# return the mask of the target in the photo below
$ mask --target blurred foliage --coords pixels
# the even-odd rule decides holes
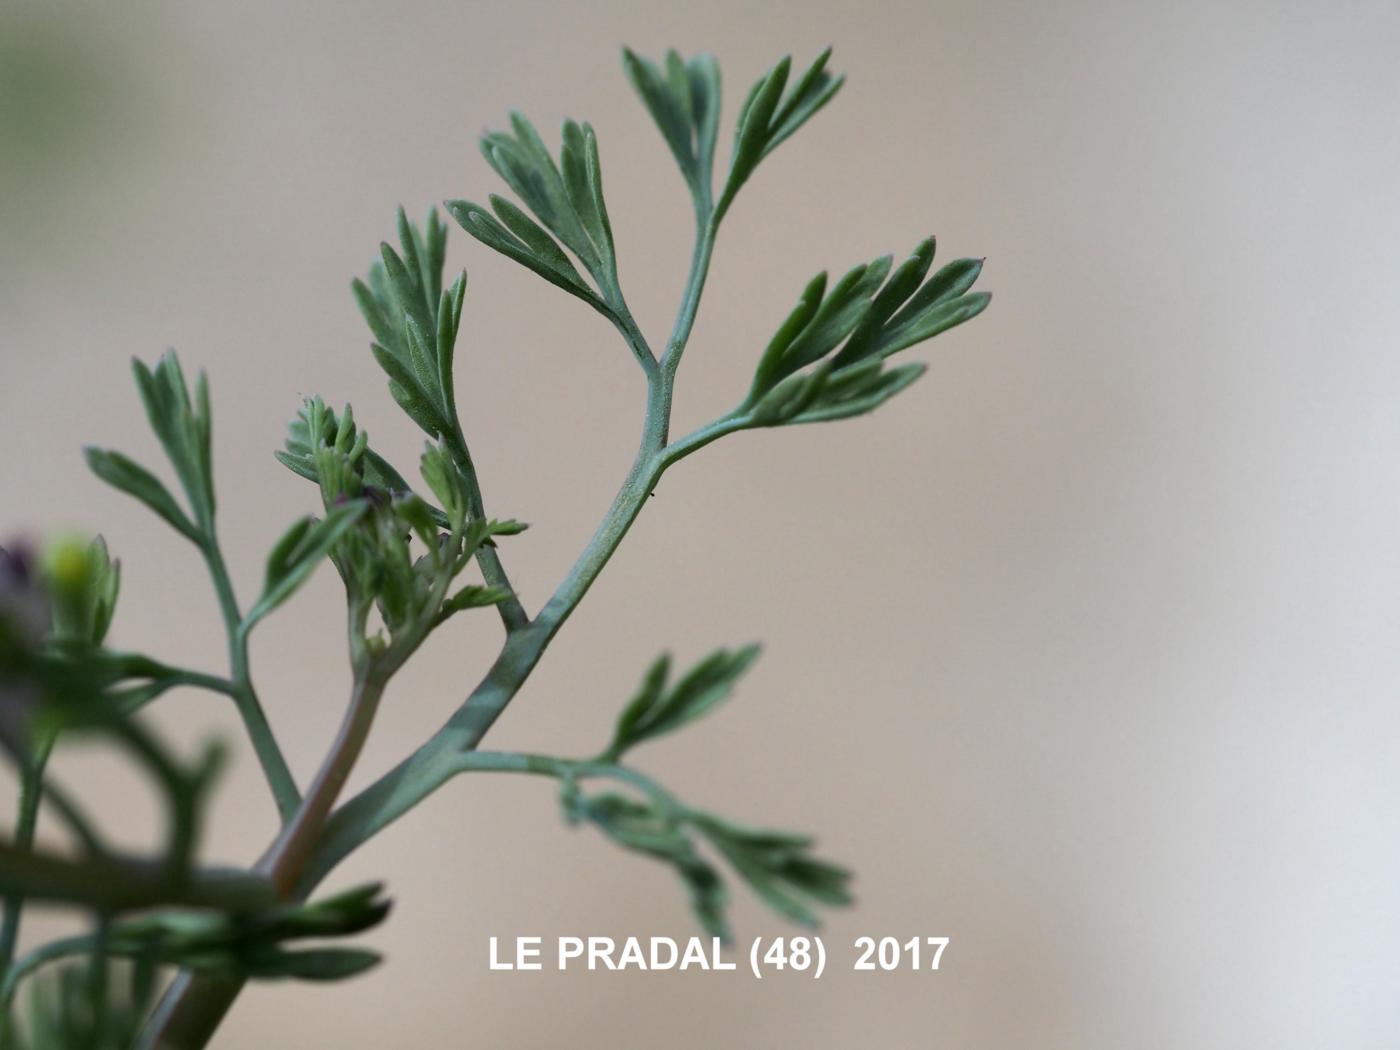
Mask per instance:
[[[4,231],[6,248],[18,258],[18,249],[57,251],[74,240],[52,235],[54,216],[75,193],[96,193],[111,188],[113,176],[139,159],[142,144],[168,111],[167,98],[151,89],[150,72],[139,64],[140,46],[167,36],[161,7],[144,3],[101,6],[52,3],[0,4],[0,228]],[[101,209],[86,209],[86,221],[100,221]]]

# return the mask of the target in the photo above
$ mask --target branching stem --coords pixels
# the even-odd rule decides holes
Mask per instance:
[[[521,629],[528,624],[529,619],[512,585],[495,548],[484,544],[475,553],[485,581],[490,585],[510,591],[510,597],[496,605],[507,633]],[[469,516],[473,519],[484,519],[486,515],[481,487],[460,424],[456,424],[452,433],[446,436],[445,442],[455,465],[465,480]]]
[[[202,549],[217,595],[228,639],[232,696],[272,793],[282,820],[287,821],[296,810],[300,800],[300,793],[267,719],[250,677],[247,635],[225,563],[211,521],[206,524]]]
[[[675,376],[694,323],[712,255],[717,221],[707,206],[697,210],[697,239],[687,282],[671,337],[659,364],[629,314],[619,329],[647,373],[647,404],[637,456],[599,527],[549,601],[532,620],[513,612],[503,648],[484,678],[433,737],[363,791],[311,824],[315,832],[284,833],[259,863],[294,901],[303,899],[343,858],[464,769],[464,763],[527,679],[551,641],[595,581],[642,510],[665,470],[685,455],[740,425],[732,415],[692,434],[675,446],[667,446]],[[144,1035],[143,1049],[190,1050],[205,1046],[241,989],[242,982],[181,974],[158,1006]],[[353,701],[339,738],[350,741],[346,753],[352,755],[342,772],[336,745],[322,770],[332,803],[361,746],[377,695],[372,701],[362,729]],[[481,560],[488,583],[506,587],[504,571]],[[322,791],[314,784],[307,796],[318,810],[324,807]],[[453,455],[469,464],[464,440],[453,440]],[[481,514],[479,488],[473,513]]]

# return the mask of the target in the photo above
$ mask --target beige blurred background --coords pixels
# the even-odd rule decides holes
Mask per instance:
[[[0,535],[66,528],[104,531],[127,573],[114,642],[219,668],[217,612],[191,550],[142,511],[86,475],[78,447],[97,442],[155,461],[126,364],[172,345],[213,377],[223,532],[245,596],[255,588],[265,547],[313,498],[270,454],[303,393],[351,401],[381,449],[410,463],[419,440],[388,399],[346,286],[392,229],[393,208],[497,191],[474,137],[518,105],[549,129],[567,114],[596,124],[629,298],[655,341],[666,331],[689,256],[689,205],[665,147],[618,69],[618,45],[715,51],[726,73],[726,138],[743,91],[784,50],[805,58],[830,41],[850,83],[829,110],[766,162],[728,219],[678,395],[678,425],[699,423],[735,401],[762,346],[808,277],[939,235],[940,256],[985,255],[994,305],[980,320],[912,353],[933,365],[925,381],[867,420],[731,438],[677,467],[489,743],[574,754],[594,748],[651,656],[762,639],[768,651],[728,710],[639,757],[687,798],[741,818],[820,831],[825,851],[858,867],[860,904],[824,930],[839,959],[859,934],[952,937],[940,973],[775,977],[489,973],[488,936],[691,934],[693,922],[670,874],[561,824],[550,784],[482,777],[453,784],[346,864],[332,884],[386,878],[398,907],[369,939],[390,961],[371,977],[334,987],[260,986],[244,994],[217,1047],[696,1047],[1375,1048],[1400,1046],[1400,645],[1399,9],[1392,3],[468,3],[6,4],[0,17],[0,421]],[[472,271],[458,384],[491,509],[535,524],[507,553],[528,608],[538,608],[591,532],[631,459],[643,393],[633,361],[587,308],[457,234],[449,260]],[[261,690],[299,776],[313,771],[346,691],[337,587],[326,572],[255,641]],[[394,688],[353,787],[361,786],[425,737],[474,684],[500,639],[484,614],[454,626]],[[220,797],[208,857],[246,862],[270,836],[272,812],[245,747]],[[152,802],[105,756],[79,752],[58,765],[135,844],[155,836]],[[177,741],[239,732],[226,706],[195,694],[168,697],[158,716]],[[738,891],[740,935],[784,931]]]

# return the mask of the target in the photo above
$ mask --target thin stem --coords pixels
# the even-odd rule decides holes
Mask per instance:
[[[43,775],[53,744],[52,734],[35,741],[20,770],[19,795],[14,840],[15,847],[21,850],[31,850],[35,837],[40,803],[43,793]],[[0,922],[0,974],[7,973],[12,963],[18,938],[24,899],[19,893],[5,896],[3,907],[3,918]]]
[[[705,425],[667,445],[662,454],[664,464],[668,467],[719,438],[731,433],[748,428],[753,425],[750,417],[736,410]]]
[[[93,934],[93,950],[89,956],[88,989],[89,1005],[94,1025],[99,1031],[104,1027],[108,1008],[109,976],[110,920],[108,916],[99,913],[95,918],[96,927]]]
[[[45,944],[24,955],[4,972],[0,987],[0,1032],[9,1035],[8,1014],[13,1003],[14,995],[23,979],[47,963],[75,955],[91,953],[94,947],[94,938],[90,933],[56,940]]]
[[[717,218],[704,204],[697,204],[697,231],[690,270],[672,333],[661,361],[661,368],[668,381],[673,382],[693,327],[708,274],[718,227]]]
[[[529,619],[511,583],[495,548],[484,544],[475,553],[487,584],[510,591],[510,597],[496,605],[508,633],[528,625]],[[466,483],[469,516],[474,519],[485,519],[486,515],[481,487],[467,445],[465,437],[458,422],[453,432],[445,437],[448,451]]]
[[[165,668],[158,678],[145,684],[128,688],[115,693],[113,697],[122,716],[128,717],[175,687],[188,686],[220,694],[237,701],[239,693],[237,684],[227,678],[179,668]]]
[[[360,754],[368,737],[386,682],[386,676],[372,669],[367,674],[357,675],[347,709],[337,736],[297,811],[259,863],[257,869],[268,874],[280,896],[288,896],[329,814]]]
[[[60,817],[90,856],[99,857],[110,853],[77,802],[70,798],[65,790],[50,781],[46,780],[41,783],[41,789],[46,800],[55,812]]]
[[[202,689],[236,699],[238,692],[238,687],[236,683],[227,678],[196,671],[177,668],[171,668],[168,675],[164,676],[161,684],[166,689],[182,686],[188,686]]]
[[[611,304],[610,318],[639,363],[649,382],[655,381],[658,370],[658,363],[654,354],[623,299],[619,290],[615,303]]]
[[[494,772],[542,775],[558,779],[608,778],[626,783],[654,799],[674,815],[682,815],[687,812],[686,807],[667,790],[654,780],[636,770],[613,762],[570,759],[528,753],[473,751],[458,756],[458,772]]]
[[[219,545],[211,522],[205,526],[205,541],[202,548],[218,599],[227,635],[234,700],[284,823],[294,813],[300,800],[299,790],[274,735],[250,678],[247,635]]]

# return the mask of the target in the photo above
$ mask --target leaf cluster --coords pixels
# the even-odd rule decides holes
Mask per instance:
[[[305,940],[341,939],[375,927],[391,910],[379,884],[369,884],[308,904],[281,904],[253,913],[167,909],[109,926],[67,945],[70,950],[88,955],[81,963],[65,963],[31,981],[26,1013],[27,1032],[0,1032],[2,1050],[127,1050],[134,1041],[158,989],[157,974],[159,967],[176,967],[223,978],[324,981],[344,979],[366,972],[382,959],[376,951],[328,944],[310,947],[293,946]]]
[[[810,927],[818,924],[815,905],[842,906],[850,903],[849,871],[811,855],[812,837],[785,832],[746,828],[700,810],[675,807],[653,797],[637,798],[612,791],[586,796],[574,781],[566,781],[562,799],[566,818],[573,823],[590,822],[621,847],[669,864],[689,891],[694,912],[704,928],[714,936],[730,937],[727,918],[728,892],[721,871],[702,853],[702,843],[707,843],[769,908],[788,919]]]
[[[127,922],[112,931],[108,950],[114,954],[145,955],[152,952],[160,963],[218,975],[271,979],[335,980],[355,975],[379,962],[379,954],[365,949],[336,947],[289,948],[288,944],[313,939],[342,938],[365,931],[382,922],[391,908],[378,883],[361,886],[309,904],[283,904],[261,912],[247,913],[208,911],[194,912],[164,911]]]
[[[211,447],[211,414],[206,376],[199,374],[192,396],[176,355],[172,351],[161,358],[153,371],[139,360],[133,360],[133,370],[148,419],[179,480],[188,501],[189,512],[182,508],[164,484],[143,466],[119,452],[88,447],[84,451],[89,466],[99,478],[140,501],[193,542],[201,545],[208,544],[215,508]]]
[[[813,905],[839,906],[849,903],[849,871],[811,856],[813,841],[809,836],[747,827],[681,804],[657,789],[638,797],[612,792],[584,795],[575,776],[565,776],[562,802],[569,821],[592,823],[617,844],[671,865],[689,891],[694,912],[708,931],[727,938],[725,879],[699,848],[704,844],[720,855],[765,904],[784,917],[809,926],[817,923]],[[669,683],[670,659],[664,655],[649,668],[639,689],[619,717],[611,744],[597,761],[614,764],[631,747],[682,727],[709,713],[730,696],[735,684],[759,655],[757,645],[732,651],[719,650],[702,660],[673,683]]]
[[[273,452],[278,461],[298,475],[323,488],[317,464],[317,451],[327,446],[338,446],[345,455],[354,451],[355,477],[353,485],[348,478],[335,479],[329,487],[337,495],[356,498],[368,488],[386,497],[410,491],[412,487],[393,466],[369,446],[368,436],[357,429],[351,408],[347,405],[340,417],[319,398],[306,399],[289,425],[284,448]],[[354,488],[353,497],[345,490]]]
[[[34,1047],[91,1045],[135,1022],[151,996],[153,966],[170,965],[225,977],[333,979],[364,971],[378,956],[357,948],[298,945],[305,940],[348,936],[381,922],[389,906],[373,886],[308,905],[278,905],[270,882],[252,873],[203,871],[193,864],[207,794],[222,761],[217,747],[186,763],[129,715],[168,688],[189,683],[226,694],[238,704],[284,816],[331,811],[335,798],[301,798],[259,707],[248,670],[248,630],[288,600],[324,559],[334,563],[346,587],[358,713],[371,714],[386,681],[436,626],[459,611],[499,604],[508,635],[487,719],[455,717],[418,755],[457,750],[460,767],[560,776],[567,819],[593,825],[618,845],[673,867],[706,929],[727,937],[727,878],[737,877],[778,915],[812,925],[819,907],[849,904],[849,871],[815,856],[810,836],[741,825],[681,803],[648,777],[618,763],[635,748],[698,720],[727,700],[758,648],[716,652],[674,680],[669,656],[656,661],[619,717],[606,749],[592,761],[480,753],[474,745],[600,570],[663,470],[707,441],[739,429],[846,418],[874,409],[919,378],[922,365],[889,365],[892,356],[980,314],[990,296],[972,290],[982,263],[960,258],[930,275],[936,244],[928,238],[899,266],[888,256],[854,268],[831,285],[825,272],[812,280],[758,361],[749,391],[737,410],[672,443],[668,432],[676,367],[692,330],[720,221],[762,161],[834,97],[844,79],[828,71],[829,48],[796,77],[786,57],[754,83],[737,115],[728,169],[716,199],[714,182],[721,104],[719,65],[708,54],[685,59],[672,49],[657,63],[624,49],[624,71],[664,137],[692,195],[699,227],[691,269],[671,339],[658,362],[623,300],[595,130],[589,124],[565,120],[557,156],[522,114],[480,140],[485,159],[515,195],[446,202],[449,213],[473,237],[592,306],[617,326],[648,374],[647,418],[637,466],[578,567],[533,622],[526,616],[493,549],[496,537],[520,533],[523,524],[487,518],[458,412],[453,368],[466,291],[466,273],[445,285],[447,228],[433,209],[420,227],[397,211],[398,248],[381,243],[379,257],[351,288],[373,336],[372,352],[397,403],[429,439],[421,459],[422,494],[373,449],[348,406],[338,416],[317,397],[303,403],[278,459],[319,487],[322,513],[293,521],[267,555],[260,595],[242,615],[215,539],[209,389],[202,374],[191,389],[174,354],[133,368],[147,416],[179,483],[182,500],[148,469],[115,450],[85,450],[97,476],[139,500],[204,551],[230,636],[230,677],[224,679],[103,648],[120,587],[120,567],[100,540],[56,547],[35,579],[21,578],[24,565],[0,550],[0,740],[17,753],[34,799],[45,797],[80,839],[87,855],[78,861],[33,849],[32,832],[0,847],[8,960],[21,899],[55,900],[94,911],[98,929],[80,949],[90,961],[35,983]],[[60,729],[108,733],[148,774],[169,811],[169,841],[154,859],[109,852],[60,788],[42,782],[44,760]],[[433,788],[414,757],[360,796],[388,808],[411,805]],[[113,958],[129,960],[133,981],[102,1018]],[[339,743],[323,768],[342,773],[354,765],[360,742]],[[349,814],[356,843],[375,830],[353,801],[333,812]],[[631,790],[585,793],[582,780],[619,780]],[[484,583],[458,580],[473,559],[481,563]],[[8,1011],[0,1008],[0,1047]]]
[[[329,554],[345,583],[358,639],[365,640],[368,610],[377,608],[389,635],[418,638],[455,611],[498,604],[512,595],[506,588],[468,584],[449,596],[448,587],[483,546],[494,545],[494,537],[519,534],[526,526],[513,520],[470,518],[468,480],[443,442],[426,444],[419,470],[440,509],[416,494],[393,468],[369,450],[367,434],[357,429],[349,406],[337,417],[319,398],[308,399],[290,428],[286,451],[278,456],[288,467],[318,483],[327,513],[324,522],[299,521],[274,551],[274,561],[284,546],[295,565],[280,575],[294,586],[293,568],[315,563],[322,552]],[[270,589],[276,574],[270,560],[268,574]],[[370,484],[370,478],[391,487],[386,490]]]
[[[704,54],[685,61],[673,48],[659,65],[624,48],[624,70],[666,140],[702,214],[708,211],[711,199],[711,185],[720,109],[720,74],[713,57]],[[826,70],[832,49],[826,48],[791,85],[791,56],[786,56],[752,86],[738,114],[728,174],[714,212],[716,223],[725,214],[737,193],[763,160],[829,102],[845,81]]]
[[[756,424],[767,426],[843,419],[871,411],[913,383],[925,370],[920,363],[886,367],[888,357],[978,316],[990,302],[989,293],[968,291],[981,271],[979,259],[957,259],[927,277],[936,249],[932,236],[919,244],[908,259],[895,268],[890,255],[853,268],[829,288],[825,271],[812,280],[759,359],[749,393],[741,407]]]
[[[490,210],[468,200],[448,201],[446,207],[460,226],[475,239],[577,297],[620,326],[629,315],[619,284],[614,238],[604,197],[597,136],[590,124],[565,120],[558,163],[530,121],[522,114],[514,111],[510,117],[511,131],[487,132],[479,141],[484,158],[523,203],[528,212],[504,197],[489,194]],[[569,252],[592,280],[585,281]]]
[[[379,259],[370,268],[367,280],[356,279],[352,285],[353,294],[373,334],[372,355],[388,377],[391,396],[420,428],[433,438],[455,433],[457,413],[453,366],[456,339],[459,331],[467,278],[463,271],[447,289],[443,285],[447,231],[435,209],[430,210],[422,230],[409,221],[401,207],[397,214],[400,251],[382,242]]]

